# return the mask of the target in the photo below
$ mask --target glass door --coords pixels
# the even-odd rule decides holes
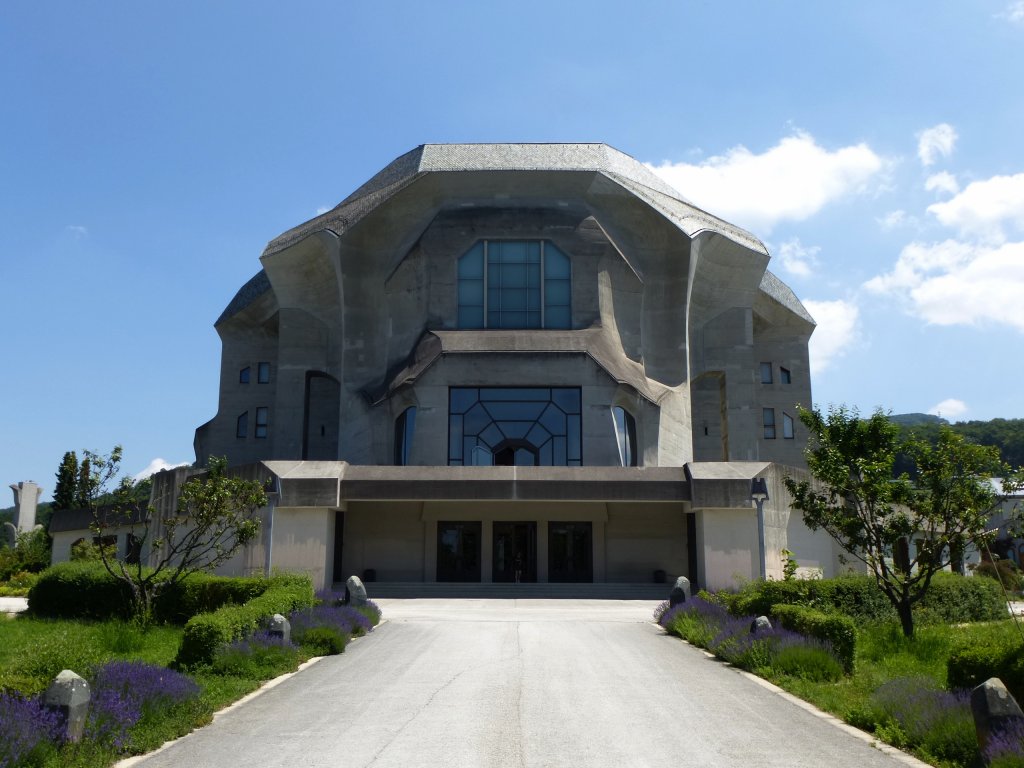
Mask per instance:
[[[492,578],[493,582],[519,583],[536,582],[536,522],[493,522]]]
[[[588,583],[593,581],[593,561],[592,522],[550,522],[548,541],[549,567],[549,582],[581,582]]]

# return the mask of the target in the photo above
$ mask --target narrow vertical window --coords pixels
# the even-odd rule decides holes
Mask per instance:
[[[410,451],[415,428],[416,407],[408,407],[396,420],[395,425],[394,462],[396,466],[407,466],[409,462]]]
[[[268,434],[268,413],[269,409],[266,407],[258,407],[256,411],[254,436],[257,438],[266,438]]]
[[[612,412],[621,466],[637,466],[636,433],[635,420],[632,414],[618,406],[612,406]]]
[[[780,366],[779,372],[780,374],[780,382],[783,384],[791,384],[791,373],[789,369]]]
[[[248,411],[242,413],[237,417],[236,426],[236,438],[246,438],[248,434]]]
[[[762,362],[760,365],[760,376],[762,384],[770,384],[773,382],[772,367],[772,362]]]
[[[265,384],[270,382],[270,366],[269,362],[258,362],[258,369],[257,380],[259,384]]]
[[[789,415],[783,412],[783,435],[784,439],[794,439],[794,419]]]
[[[240,369],[239,374],[239,383],[244,384],[250,383],[250,372],[251,370],[249,366],[247,366]]]
[[[775,410],[771,408],[763,408],[763,431],[765,439],[776,439]]]

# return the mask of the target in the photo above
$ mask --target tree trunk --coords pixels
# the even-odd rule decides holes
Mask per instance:
[[[904,636],[911,640],[914,636],[914,628],[912,610],[911,604],[908,600],[904,599],[895,605],[899,617]]]

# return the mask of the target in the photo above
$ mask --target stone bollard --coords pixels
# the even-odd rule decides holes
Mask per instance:
[[[971,709],[974,720],[979,748],[984,756],[991,738],[995,735],[1010,728],[1015,724],[1024,725],[1024,713],[1021,708],[1000,679],[992,677],[971,691]]]
[[[64,736],[68,742],[77,742],[82,738],[90,697],[90,691],[88,683],[73,671],[65,669],[57,676],[44,693],[43,703],[47,708],[59,712],[64,718]]]
[[[762,631],[771,630],[773,626],[767,616],[759,616],[753,620],[750,626],[750,634],[756,634]]]
[[[676,580],[674,585],[670,593],[669,600],[670,608],[679,604],[684,603],[689,600],[691,596],[690,587],[690,582],[686,577],[680,576]]]
[[[367,602],[367,595],[365,587],[361,579],[357,576],[353,575],[346,581],[345,597],[344,601],[346,605],[361,606],[365,606]]]
[[[290,637],[290,631],[291,629],[289,620],[281,614],[274,614],[269,621],[268,630],[268,634],[272,637],[281,639],[282,643],[287,645],[291,642]]]

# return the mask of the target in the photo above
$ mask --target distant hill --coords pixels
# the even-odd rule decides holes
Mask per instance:
[[[1007,419],[998,418],[987,421],[968,421],[949,424],[954,431],[979,444],[995,446],[999,449],[1004,461],[1015,467],[1024,466],[1024,419]],[[942,424],[948,424],[944,419],[928,414],[901,414],[889,417],[892,421],[900,426],[905,437],[913,434],[924,439],[934,441]]]

